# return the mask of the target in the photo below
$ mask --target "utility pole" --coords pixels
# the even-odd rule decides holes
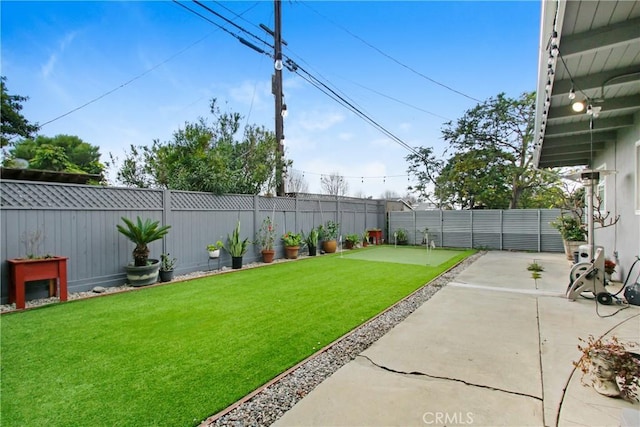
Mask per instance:
[[[285,190],[284,152],[283,103],[282,72],[283,66],[282,53],[281,16],[281,0],[274,0],[274,65],[275,71],[272,81],[272,89],[275,99],[275,131],[277,143],[276,176],[277,187],[276,192],[277,196],[285,196]]]

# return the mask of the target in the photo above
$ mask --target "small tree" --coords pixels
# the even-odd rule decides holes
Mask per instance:
[[[344,177],[337,172],[334,172],[328,175],[323,175],[321,178],[321,186],[323,193],[335,196],[344,196],[348,193],[349,187],[348,182],[344,178]]]
[[[6,84],[6,76],[0,76],[0,89],[1,103],[0,116],[1,120],[0,133],[0,147],[4,147],[11,144],[16,137],[30,138],[39,128],[37,124],[32,124],[21,114],[22,104],[30,98],[24,96],[8,94]]]

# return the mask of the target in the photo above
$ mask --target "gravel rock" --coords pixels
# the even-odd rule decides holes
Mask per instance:
[[[480,252],[468,258],[452,269],[437,278],[389,310],[359,327],[324,351],[312,356],[295,369],[277,381],[261,390],[254,396],[218,418],[211,417],[203,422],[201,426],[235,426],[240,427],[257,426],[267,426],[272,424],[323,381],[362,352],[408,316],[460,273],[486,252]]]
[[[92,289],[92,291],[95,293],[104,293],[106,292],[106,288],[101,286],[97,286]]]
[[[382,314],[359,327],[328,348],[310,357],[298,367],[275,382],[264,388],[255,395],[220,417],[205,420],[200,426],[235,426],[240,427],[257,426],[267,426],[272,424],[323,381],[370,346],[424,303],[462,271],[486,252],[480,252],[466,259],[458,265],[421,288],[412,295]],[[111,293],[128,291],[135,288],[125,285],[117,287],[106,287],[104,293],[95,293],[96,286],[91,292],[69,293],[69,300],[94,297]],[[200,271],[176,277],[173,282],[228,272],[230,268],[224,266],[221,270],[207,271]],[[58,297],[26,301],[26,308],[59,302]],[[0,306],[1,312],[11,311],[15,310],[15,304]],[[243,269],[265,265],[262,263],[243,264]],[[277,259],[273,262],[289,262],[294,260]]]

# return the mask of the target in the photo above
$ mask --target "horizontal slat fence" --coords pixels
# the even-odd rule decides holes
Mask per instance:
[[[88,290],[96,286],[117,286],[125,283],[124,266],[132,260],[133,244],[117,231],[116,225],[122,223],[121,216],[133,219],[137,216],[158,220],[171,228],[166,238],[150,244],[151,258],[158,258],[163,251],[177,258],[176,275],[218,267],[218,260],[209,261],[206,245],[220,240],[224,241],[240,220],[242,238],[253,240],[265,217],[271,216],[277,225],[278,238],[287,231],[307,233],[312,228],[331,220],[341,223],[340,234],[363,233],[366,228],[383,228],[385,223],[385,202],[380,200],[358,199],[268,197],[248,195],[218,195],[196,192],[122,188],[5,180],[0,185],[0,216],[1,302],[8,302],[8,259],[24,257],[28,253],[22,240],[30,233],[40,230],[45,238],[38,252],[68,257],[68,287],[70,292]],[[46,283],[27,286],[27,299],[46,295]],[[258,247],[251,245],[243,263],[257,262],[261,257]],[[223,250],[220,262],[220,266],[229,266],[232,260]],[[277,238],[276,257],[284,257],[282,242]]]
[[[399,228],[407,231],[409,244],[425,244],[425,232],[427,228],[429,242],[433,241],[437,247],[480,248],[503,250],[511,250],[545,252],[563,252],[562,240],[557,230],[549,224],[561,214],[560,209],[524,209],[520,210],[480,210],[450,211],[444,210],[401,212],[389,212],[389,242],[393,243],[393,235]]]

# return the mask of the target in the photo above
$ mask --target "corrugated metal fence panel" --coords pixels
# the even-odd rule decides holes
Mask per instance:
[[[473,248],[501,249],[502,227],[502,211],[498,210],[479,210],[473,211]]]
[[[533,250],[538,251],[539,233],[539,210],[505,210],[503,213],[503,238],[502,242],[504,250]]]
[[[68,285],[71,292],[87,290],[97,286],[115,286],[125,282],[124,266],[132,260],[133,244],[117,232],[116,225],[122,223],[121,217],[157,220],[172,227],[166,238],[150,244],[151,258],[158,258],[161,252],[168,252],[177,259],[176,274],[218,267],[217,261],[210,265],[206,246],[219,240],[225,241],[240,220],[242,237],[255,241],[257,230],[266,216],[273,216],[278,227],[276,243],[277,257],[285,256],[280,237],[287,230],[308,232],[311,228],[330,220],[336,221],[343,215],[349,222],[348,226],[358,232],[366,226],[383,228],[385,223],[384,202],[365,200],[339,201],[244,195],[218,195],[195,192],[104,187],[37,182],[3,181],[0,190],[1,213],[0,218],[0,259],[18,258],[27,255],[22,240],[26,234],[41,229],[45,237],[40,252],[68,256]],[[6,262],[2,262],[0,274],[2,302],[6,302],[8,293],[8,271]],[[46,295],[46,287],[35,284],[28,287],[28,299]],[[259,248],[253,244],[245,256],[245,263],[260,259]],[[223,251],[220,265],[230,265],[230,257]]]
[[[393,211],[389,211],[389,222],[388,235],[385,239],[386,243],[394,244],[394,234],[400,229],[404,229],[407,234],[408,234],[408,238],[411,238],[415,229],[414,224],[414,219],[413,212]],[[409,240],[409,244],[413,244],[413,241]]]
[[[442,225],[443,231],[443,246],[448,247],[468,248],[472,246],[471,225],[471,211],[442,211],[443,217]]]
[[[493,249],[562,252],[563,250],[562,241],[558,232],[548,224],[560,215],[560,210],[556,209],[542,210],[503,210],[441,211],[389,212],[389,228],[391,233],[399,228],[410,230],[415,229],[415,241],[419,243],[423,241],[424,229],[428,228],[429,240],[435,242],[437,246],[454,247],[469,247]],[[415,213],[415,224],[412,222]]]
[[[442,245],[442,218],[441,211],[415,211],[416,223],[416,230],[420,231],[423,239],[424,237],[424,232],[427,231],[428,235],[427,237],[430,242],[434,242],[436,246],[441,247]]]
[[[540,225],[541,251],[546,252],[563,252],[564,250],[562,239],[557,229],[554,228],[549,224],[562,214],[560,209],[550,209],[548,210],[541,210]]]

